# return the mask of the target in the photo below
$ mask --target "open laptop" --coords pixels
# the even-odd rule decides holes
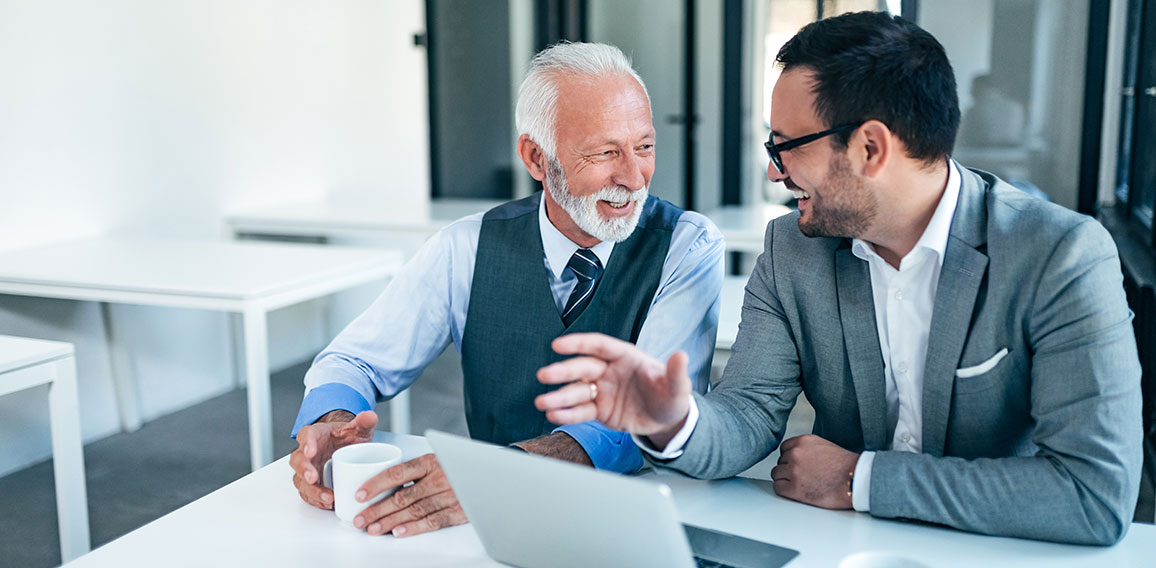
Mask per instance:
[[[693,568],[697,566],[747,568],[781,567],[797,555],[797,551],[715,531],[679,524],[670,488],[664,484],[617,475],[479,442],[429,429],[425,433],[464,510],[489,555],[496,560],[524,568],[555,568],[604,566]]]

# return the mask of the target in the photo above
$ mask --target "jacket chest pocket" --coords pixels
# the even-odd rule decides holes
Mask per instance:
[[[1005,361],[1011,353],[1007,347],[1003,347],[988,357],[976,364],[960,367],[955,372],[954,391],[958,394],[965,394],[979,392],[986,390],[995,384],[1001,374],[998,370],[1005,369],[1011,365],[1010,361]]]

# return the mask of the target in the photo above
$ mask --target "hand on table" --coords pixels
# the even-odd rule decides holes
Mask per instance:
[[[377,414],[370,410],[359,413],[354,417],[346,411],[334,411],[314,424],[305,426],[300,429],[297,436],[298,448],[290,455],[290,464],[294,471],[293,482],[305,502],[323,509],[333,509],[333,491],[321,484],[321,473],[325,463],[331,458],[334,451],[349,444],[372,441],[374,429],[377,422]]]
[[[567,384],[556,390],[535,398],[535,407],[546,412],[547,419],[558,424],[568,424],[596,420],[613,429],[651,437],[660,448],[679,430],[688,415],[691,384],[686,371],[687,355],[679,351],[671,356],[665,365],[628,342],[600,334],[582,333],[565,335],[554,340],[552,346],[557,353],[581,355],[540,368],[537,379],[544,384]]]
[[[859,454],[847,450],[816,435],[803,435],[786,440],[780,446],[780,457],[777,464],[770,472],[777,495],[808,504],[829,509],[851,509],[853,505],[851,493],[851,474],[857,465]]]
[[[353,520],[354,526],[366,529],[369,534],[376,535],[392,532],[395,537],[411,536],[466,523],[467,519],[439,463],[433,454],[426,454],[388,469],[367,481],[354,496],[360,502],[395,487],[399,488],[396,492],[361,512]],[[402,486],[410,482],[414,483],[406,487]]]

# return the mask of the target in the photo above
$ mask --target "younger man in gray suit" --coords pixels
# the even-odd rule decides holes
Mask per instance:
[[[988,173],[965,169],[950,159],[960,116],[953,73],[942,47],[929,33],[900,18],[863,12],[816,22],[802,29],[777,55],[784,72],[773,90],[768,176],[796,191],[799,212],[769,224],[764,251],[747,286],[739,334],[721,383],[708,395],[691,394],[682,353],[663,364],[625,343],[593,334],[564,336],[553,343],[558,353],[586,355],[542,368],[538,379],[547,384],[574,383],[535,400],[554,423],[597,419],[612,428],[628,431],[656,463],[702,478],[732,477],[781,447],[781,459],[771,472],[777,494],[816,506],[863,511],[879,517],[917,519],[982,533],[1089,544],[1112,544],[1126,533],[1136,503],[1141,462],[1140,369],[1116,251],[1108,234],[1095,220],[1023,194]],[[788,414],[801,391],[816,409],[814,434],[782,441]]]

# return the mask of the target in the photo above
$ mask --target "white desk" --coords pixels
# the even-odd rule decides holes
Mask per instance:
[[[73,346],[68,343],[4,336],[0,336],[0,396],[42,385],[49,385],[49,406],[56,503],[62,560],[68,561],[88,552],[90,545],[85,473],[76,380],[76,371]]]
[[[499,200],[471,199],[439,199],[431,201],[429,211],[424,215],[415,215],[391,208],[389,201],[366,197],[334,197],[250,210],[226,216],[226,224],[233,235],[259,235],[313,237],[357,237],[405,234],[424,238],[430,236],[453,221],[471,214],[487,210],[504,202]]]
[[[763,252],[764,238],[767,224],[776,218],[791,212],[790,208],[782,205],[765,204],[761,205],[739,205],[725,206],[702,213],[712,220],[723,234],[726,240],[726,250],[730,252],[742,252],[759,254]]]
[[[248,393],[251,461],[254,471],[273,460],[266,319],[270,311],[385,278],[394,274],[401,264],[399,252],[283,244],[100,238],[0,253],[0,294],[102,302],[123,427],[130,431],[140,426],[139,400],[125,349],[114,339],[107,304],[114,303],[211,310],[239,315],[242,330],[238,356],[243,356]]]
[[[340,524],[331,512],[316,509],[302,502],[291,482],[291,471],[286,457],[90,553],[68,566],[85,567],[114,567],[154,564],[256,566],[387,566],[444,567],[502,566],[486,556],[474,530],[468,525],[410,538],[374,537]],[[739,478],[707,483],[666,473],[657,477],[672,487],[682,521],[794,548],[802,553],[788,567],[835,567],[843,557],[861,551],[891,551],[937,567],[1084,567],[1089,566],[1150,567],[1156,555],[1156,526],[1135,524],[1124,542],[1112,548],[1084,547],[975,535],[949,529],[876,519],[859,513],[826,511],[776,497],[769,482]],[[408,458],[427,451],[423,439],[379,433],[379,439],[402,445]],[[567,498],[578,498],[559,488],[559,511]]]

